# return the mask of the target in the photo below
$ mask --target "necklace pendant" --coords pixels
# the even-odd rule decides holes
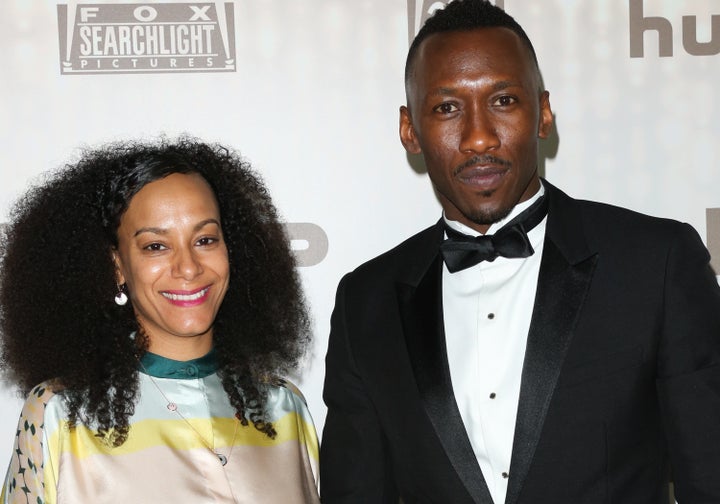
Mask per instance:
[[[220,462],[222,466],[225,466],[227,463],[228,462],[227,457],[222,454],[215,452],[216,455]]]
[[[167,405],[167,409],[174,412],[175,411],[177,410],[177,406],[175,403],[171,402],[170,401]]]

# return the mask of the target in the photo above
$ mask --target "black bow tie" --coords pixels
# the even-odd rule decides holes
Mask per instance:
[[[510,258],[523,258],[531,256],[534,252],[526,234],[544,219],[547,213],[547,202],[545,197],[543,196],[500,229],[494,235],[469,236],[445,226],[445,231],[448,237],[440,246],[440,252],[450,273],[454,273],[473,266],[483,261],[493,261],[499,256]]]

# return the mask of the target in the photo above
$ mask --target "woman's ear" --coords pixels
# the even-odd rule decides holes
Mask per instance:
[[[116,283],[120,286],[126,283],[125,278],[123,272],[122,261],[118,252],[114,247],[111,251],[112,258],[115,268],[115,275]]]

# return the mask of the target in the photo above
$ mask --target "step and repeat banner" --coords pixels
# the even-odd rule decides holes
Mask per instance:
[[[300,376],[295,378],[305,394],[320,431],[325,414],[321,393],[329,320],[338,279],[346,272],[437,220],[441,210],[420,162],[407,156],[398,139],[398,107],[404,103],[403,68],[409,42],[429,14],[444,3],[424,0],[246,0],[201,2],[4,0],[0,9],[0,107],[0,223],[5,219],[11,203],[40,174],[77,157],[78,148],[114,140],[186,133],[237,148],[263,176],[291,234],[314,319],[315,345]],[[720,90],[720,3],[715,0],[498,0],[524,27],[534,42],[556,117],[556,130],[542,146],[541,171],[548,179],[575,197],[604,201],[654,215],[674,218],[691,223],[710,247],[716,270],[720,272]],[[10,384],[0,383],[0,467],[9,459],[20,402]]]

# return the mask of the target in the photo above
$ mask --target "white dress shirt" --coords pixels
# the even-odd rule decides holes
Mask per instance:
[[[484,261],[474,266],[452,274],[444,267],[442,278],[442,296],[447,351],[453,390],[471,444],[495,504],[501,504],[505,502],[525,349],[535,297],[547,217],[527,234],[535,253],[528,258],[510,259],[499,257],[491,262]],[[543,187],[532,198],[517,205],[507,218],[492,225],[487,231],[491,235],[537,200],[545,192]],[[460,223],[444,219],[451,228],[469,235],[481,234]]]

